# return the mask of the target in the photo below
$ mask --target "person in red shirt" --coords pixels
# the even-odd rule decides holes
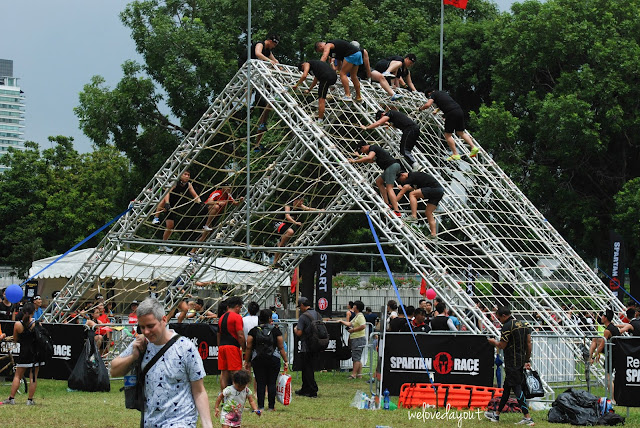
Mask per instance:
[[[107,326],[99,326],[102,324],[110,324],[110,320],[105,312],[104,306],[103,304],[99,304],[94,310],[94,319],[93,321],[97,324],[96,329],[96,337],[95,335],[96,344],[102,351],[102,355],[106,355],[109,351],[111,336],[112,329]]]
[[[138,306],[138,302],[139,301],[135,300],[130,304],[130,309],[131,311],[128,317],[128,323],[135,326],[138,322],[137,311]],[[135,327],[132,327],[132,332],[135,336]]]
[[[231,194],[231,187],[229,183],[223,183],[221,188],[216,190],[211,193],[205,203],[208,209],[208,214],[203,230],[206,231],[212,231],[211,224],[214,218],[221,213],[228,204],[239,205],[244,200],[243,196],[236,201]]]
[[[234,296],[227,300],[227,311],[220,317],[218,327],[218,368],[221,372],[220,377],[220,386],[222,392],[231,382],[231,378],[235,372],[243,369],[243,355],[245,350],[246,344],[243,328],[243,320],[240,314],[241,309],[243,305],[243,301],[241,297]]]

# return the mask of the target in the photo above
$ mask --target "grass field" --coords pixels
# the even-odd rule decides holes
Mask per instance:
[[[426,426],[433,427],[482,427],[511,426],[522,418],[519,414],[502,414],[500,424],[491,423],[483,418],[482,413],[466,414],[467,420],[452,420],[433,419],[436,415],[435,410],[427,411],[432,419],[420,420],[409,420],[408,410],[376,411],[359,410],[350,406],[356,390],[370,391],[364,380],[348,380],[346,373],[317,373],[316,378],[320,387],[319,398],[315,399],[294,396],[291,405],[286,407],[276,403],[276,412],[268,412],[259,417],[251,413],[244,413],[244,427],[297,428],[307,428],[368,427],[373,428],[377,425],[389,426],[394,428]],[[39,428],[53,427],[132,428],[139,426],[139,412],[125,409],[123,394],[119,390],[123,380],[112,381],[112,390],[108,393],[67,392],[67,381],[40,380],[35,398],[36,406],[26,407],[26,394],[17,394],[15,406],[0,405],[0,419],[4,427]],[[212,407],[219,390],[216,376],[208,376],[205,381]],[[537,427],[569,427],[570,425],[549,424],[546,420],[547,411],[532,413]],[[640,410],[633,408],[625,426],[640,427]],[[298,374],[292,373],[292,383],[295,390],[302,384]],[[1,383],[0,397],[8,397],[9,384]],[[439,417],[456,417],[463,414],[441,410]],[[620,407],[615,411],[626,417],[626,408]],[[392,401],[398,401],[396,396]],[[214,426],[220,425],[214,421]]]

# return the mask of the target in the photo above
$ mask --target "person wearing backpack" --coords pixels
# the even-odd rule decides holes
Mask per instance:
[[[263,309],[259,312],[258,319],[258,325],[249,330],[247,337],[247,345],[245,353],[245,370],[251,370],[252,365],[257,387],[257,395],[258,407],[260,410],[264,409],[265,393],[265,386],[268,392],[268,410],[275,410],[276,392],[276,385],[277,379],[280,369],[280,356],[284,361],[284,372],[288,371],[288,363],[287,356],[284,346],[284,339],[282,333],[277,326],[273,324],[272,315],[270,309]]]
[[[318,388],[315,378],[314,371],[321,351],[317,351],[312,350],[314,337],[314,332],[312,328],[313,322],[322,318],[312,307],[311,301],[305,297],[300,297],[298,301],[298,305],[301,314],[293,333],[300,338],[300,351],[299,356],[302,361],[301,367],[302,377],[302,389],[294,391],[296,395],[317,398]]]
[[[27,405],[35,405],[33,399],[37,386],[37,378],[40,366],[46,364],[41,361],[37,361],[35,345],[35,334],[34,329],[36,322],[33,318],[35,307],[33,303],[29,302],[24,305],[22,312],[23,316],[20,321],[14,322],[13,339],[15,343],[19,343],[21,352],[15,361],[16,365],[16,371],[12,383],[10,396],[1,404],[12,405],[16,404],[14,399],[15,395],[18,390],[22,379],[27,369],[31,369],[30,376]]]

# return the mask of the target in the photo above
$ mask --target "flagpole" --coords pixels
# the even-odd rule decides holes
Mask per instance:
[[[444,0],[441,0],[441,18],[440,41],[440,46],[439,69],[439,91],[443,90],[442,80],[443,70],[443,33],[444,11]]]

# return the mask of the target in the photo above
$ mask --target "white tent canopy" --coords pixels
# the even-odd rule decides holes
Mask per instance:
[[[106,268],[99,267],[100,278],[105,279],[109,278],[142,282],[161,281],[171,282],[181,273],[188,262],[189,257],[185,256],[165,254],[154,254],[126,251],[119,251],[113,260],[107,264]],[[216,259],[212,266],[196,280],[201,281],[211,281],[222,284],[239,285],[253,285],[263,280],[265,276],[271,275],[275,272],[262,265],[235,258],[220,257]],[[95,249],[91,248],[72,252],[43,271],[39,272],[60,256],[54,256],[33,262],[29,276],[39,273],[32,279],[71,278],[88,259]],[[290,286],[290,279],[285,277],[277,286]]]

